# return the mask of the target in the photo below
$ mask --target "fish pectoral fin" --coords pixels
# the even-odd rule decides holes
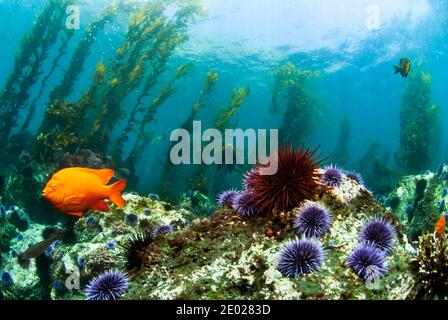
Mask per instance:
[[[95,210],[105,212],[109,211],[109,207],[107,203],[103,200],[101,200],[91,208],[91,210]]]
[[[74,216],[81,217],[83,216],[83,212],[67,212],[67,214]]]
[[[72,205],[81,205],[84,201],[85,200],[85,196],[83,195],[72,195],[65,198],[65,202],[70,203]]]

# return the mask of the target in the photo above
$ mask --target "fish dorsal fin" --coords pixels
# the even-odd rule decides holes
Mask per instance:
[[[79,168],[80,170],[85,172],[88,173],[93,174],[99,177],[101,180],[103,184],[107,184],[111,180],[114,175],[114,170],[110,169],[97,169],[83,168]]]

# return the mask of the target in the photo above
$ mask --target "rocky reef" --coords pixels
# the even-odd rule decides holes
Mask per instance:
[[[367,219],[372,216],[386,216],[393,219],[392,213],[386,210],[366,189],[350,179],[345,177],[341,187],[319,196],[316,201],[329,208],[334,220],[329,234],[321,240],[325,245],[325,258],[322,268],[315,273],[296,278],[286,278],[277,270],[279,253],[284,244],[295,237],[289,212],[281,215],[274,221],[267,217],[260,217],[249,219],[243,217],[230,208],[219,209],[210,219],[195,220],[188,228],[161,238],[153,253],[157,252],[157,262],[147,266],[134,280],[126,297],[130,299],[142,299],[146,298],[159,299],[406,299],[415,285],[408,263],[414,252],[405,235],[398,231],[398,239],[391,254],[387,259],[388,271],[382,278],[378,289],[368,289],[365,283],[348,267],[346,262],[350,253],[357,244],[359,232]]]
[[[448,195],[448,183],[447,178],[448,166],[441,165],[438,173],[427,172],[423,174],[408,176],[401,178],[396,189],[390,193],[384,201],[385,205],[395,212],[404,226],[406,233],[410,239],[415,240],[422,234],[434,232],[434,227],[441,214],[445,212],[446,207],[445,202]]]
[[[62,253],[59,259],[53,264],[51,269],[52,279],[64,283],[69,273],[79,269],[81,289],[95,276],[109,270],[126,268],[127,263],[123,245],[132,234],[138,232],[152,232],[157,226],[171,226],[173,231],[184,228],[192,219],[191,213],[183,208],[176,208],[169,204],[160,201],[153,196],[146,198],[131,193],[124,196],[128,205],[123,209],[115,208],[106,213],[96,211],[81,219],[75,224],[76,244],[72,246],[62,245],[58,251]],[[83,297],[82,291],[67,292],[66,287],[53,289],[53,298],[70,298]]]
[[[49,226],[30,222],[25,231],[20,231],[12,210],[19,211],[18,217],[27,217],[20,208],[10,208],[2,217],[1,234],[2,254],[1,266],[3,295],[5,299],[86,299],[85,288],[97,277],[110,270],[122,270],[129,278],[129,288],[122,298],[127,299],[378,299],[433,299],[446,297],[445,286],[448,255],[446,236],[436,240],[430,232],[433,228],[433,220],[423,214],[428,207],[434,208],[436,216],[443,191],[445,167],[437,174],[431,173],[403,178],[399,186],[384,204],[379,200],[351,174],[341,171],[336,183],[330,187],[319,184],[318,192],[295,208],[274,213],[243,216],[234,205],[224,205],[207,218],[204,213],[214,209],[216,205],[205,196],[197,193],[184,195],[183,200],[176,206],[160,200],[157,195],[151,194],[145,197],[132,193],[124,194],[127,204],[122,210],[112,206],[109,212],[90,211],[73,225],[76,241],[57,241],[41,256],[24,269],[18,262],[15,255],[45,238]],[[310,205],[325,209],[331,216],[331,224],[318,241],[323,250],[322,263],[311,272],[291,277],[285,276],[279,267],[282,250],[291,242],[304,240],[304,236],[297,233],[295,219],[297,212]],[[393,228],[394,239],[390,251],[384,257],[384,269],[373,284],[355,272],[349,261],[361,242],[361,235],[369,221],[377,218],[387,221]],[[415,215],[412,220],[403,205],[410,202],[415,203]],[[328,169],[318,169],[320,180],[324,183],[329,175]],[[411,243],[407,237],[419,231],[418,241]],[[331,167],[333,175],[339,168]],[[421,180],[427,181],[423,189]]]
[[[44,255],[32,261],[28,267],[23,267],[18,263],[17,254],[24,251],[29,247],[44,239],[44,230],[48,227],[32,222],[25,232],[20,233],[17,227],[11,223],[2,223],[0,230],[2,236],[0,243],[9,245],[2,249],[1,271],[11,276],[12,283],[2,285],[5,299],[42,299],[42,288],[47,289],[53,299],[84,299],[83,290],[88,281],[98,274],[110,269],[123,269],[126,265],[126,260],[121,246],[133,232],[151,232],[158,226],[171,226],[174,231],[183,228],[192,221],[192,214],[187,210],[161,201],[154,195],[143,197],[133,194],[125,194],[127,205],[124,209],[112,208],[108,213],[93,211],[79,219],[74,226],[75,241],[56,241],[46,250]],[[39,269],[42,262],[46,262],[48,267],[47,274],[43,275]],[[13,213],[8,211],[6,217],[1,219],[9,221]],[[71,283],[74,290],[68,291],[66,283],[69,288],[71,279],[76,279]]]
[[[123,246],[133,232],[153,231],[156,226],[171,225],[173,233],[156,235],[141,253],[141,269],[126,270],[131,275],[130,290],[123,298],[130,299],[357,299],[408,299],[414,283],[409,262],[414,253],[393,214],[378,202],[369,191],[345,175],[339,188],[330,189],[313,199],[327,208],[333,217],[330,232],[321,240],[325,247],[325,256],[323,265],[317,272],[296,278],[285,278],[278,270],[278,257],[282,247],[290,240],[295,238],[292,222],[292,213],[285,213],[274,219],[264,216],[247,219],[228,207],[218,210],[210,218],[198,219],[187,209],[173,206],[154,197],[143,197],[133,194],[124,195],[128,203],[124,209],[113,208],[110,212],[104,213],[93,211],[75,223],[76,245],[61,242],[51,253],[50,283],[52,299],[84,299],[83,289],[92,278],[107,270],[127,269],[127,257]],[[370,289],[347,265],[347,259],[359,240],[359,234],[368,217],[381,216],[393,219],[397,230],[397,239],[392,252],[387,259],[388,272],[381,278],[379,289]],[[14,277],[14,290],[5,290],[5,297],[12,299],[34,297],[26,295],[42,284],[34,263],[27,269],[22,269],[12,256],[5,256],[6,263],[1,267]],[[75,269],[79,271],[79,290],[68,290],[64,284]],[[36,241],[31,235],[41,233],[43,226],[33,224],[24,238]],[[13,242],[12,247],[19,251],[27,246],[29,242],[23,241],[20,246]]]

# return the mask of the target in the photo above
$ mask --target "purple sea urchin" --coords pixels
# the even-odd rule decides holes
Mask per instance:
[[[150,193],[148,196],[149,199],[153,201],[158,201],[160,200],[160,196],[159,195],[154,193]]]
[[[364,185],[364,182],[362,177],[359,173],[352,171],[350,172],[346,172],[346,176],[350,179],[354,181],[360,185]]]
[[[296,232],[304,235],[307,237],[314,237],[319,238],[326,234],[330,229],[331,224],[332,220],[331,216],[328,210],[323,206],[315,202],[311,202],[306,204],[303,208],[298,211],[295,218],[293,227]]]
[[[371,245],[382,251],[386,255],[392,251],[394,242],[395,234],[394,228],[390,222],[383,218],[374,218],[369,220],[361,232],[360,238],[363,243]]]
[[[318,241],[311,239],[306,239],[300,240],[296,239],[285,245],[285,246],[280,253],[278,269],[284,276],[291,277],[296,277],[314,272],[320,268],[324,259],[324,252],[322,246]]]
[[[168,224],[169,225],[163,225],[155,227],[152,231],[153,237],[155,237],[159,235],[166,235],[172,233],[174,230],[172,226]]]
[[[76,262],[77,266],[79,267],[83,267],[86,263],[86,259],[83,257],[78,257],[77,261]]]
[[[46,250],[44,251],[44,255],[49,258],[53,258],[54,250],[54,249],[53,245],[49,245],[51,246],[48,246]]]
[[[1,282],[3,286],[8,287],[13,285],[14,283],[13,277],[12,276],[10,272],[6,272],[6,271],[1,274]]]
[[[129,279],[127,275],[121,271],[111,270],[112,271],[107,271],[96,277],[91,280],[87,286],[85,293],[88,300],[115,300],[121,297],[128,290],[129,286]]]
[[[239,193],[236,197],[234,197],[232,205],[236,212],[241,215],[247,218],[249,218],[253,216],[259,212],[258,208],[255,203],[253,199],[253,194],[249,192]]]
[[[86,220],[87,224],[88,225],[93,225],[96,221],[96,220],[94,216],[89,216],[89,218],[88,216]]]
[[[64,287],[63,283],[59,280],[54,280],[53,282],[52,280],[51,287],[58,291],[64,288]]]
[[[364,244],[361,244],[356,247],[352,253],[348,258],[347,262],[349,267],[361,278],[366,281],[376,279],[383,275],[387,270],[385,266],[385,256],[382,251],[372,246]]]
[[[108,241],[106,244],[106,248],[109,250],[115,250],[117,246],[117,244],[113,241]]]
[[[255,168],[250,170],[244,175],[243,182],[243,186],[245,190],[249,190],[254,188],[255,187],[253,184],[254,179],[259,172],[258,169]]]
[[[235,189],[232,189],[224,191],[218,195],[217,200],[218,205],[222,208],[229,206],[231,206],[236,196],[238,196],[239,192]]]
[[[129,214],[126,214],[125,217],[125,223],[133,226],[137,224],[139,219],[137,214],[133,213]]]
[[[322,178],[326,185],[330,187],[338,187],[340,186],[342,182],[343,172],[340,168],[334,165],[329,165],[331,166],[326,166],[324,169],[324,173]]]

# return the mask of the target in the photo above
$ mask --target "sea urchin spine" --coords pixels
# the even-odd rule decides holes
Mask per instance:
[[[87,286],[85,293],[88,300],[115,300],[121,297],[128,290],[129,286],[129,280],[128,276],[124,273],[120,271],[113,270],[111,271],[107,271],[100,275],[92,279]]]
[[[387,271],[385,264],[385,257],[383,253],[378,249],[372,246],[364,244],[361,244],[356,247],[348,259],[348,265],[358,276],[366,281],[373,280],[378,278]]]
[[[294,220],[294,224],[293,228],[297,233],[302,234],[306,237],[313,237],[317,238],[321,237],[327,233],[330,229],[331,224],[332,220],[331,216],[328,210],[323,206],[318,203],[313,202],[309,202],[301,209],[297,212]]]
[[[360,238],[363,243],[371,245],[382,251],[386,255],[392,251],[394,242],[395,234],[394,228],[390,222],[383,218],[373,218],[367,223],[361,232]]]
[[[313,239],[304,239],[300,240],[296,239],[286,245],[280,253],[278,269],[285,277],[296,277],[311,273],[319,269],[323,263],[324,257],[324,252],[321,244],[317,241]]]
[[[253,199],[253,194],[249,192],[244,192],[246,193],[241,193],[234,197],[232,205],[236,212],[241,215],[247,218],[249,218],[253,216],[259,212],[259,210],[255,203]]]
[[[143,231],[141,232],[135,232],[130,234],[124,241],[124,242],[119,244],[122,249],[122,253],[126,261],[126,269],[130,271],[131,270],[139,270],[143,267],[145,260],[145,253],[148,247],[150,246],[154,239],[152,231]]]
[[[253,200],[260,209],[265,209],[269,212],[275,210],[285,211],[290,210],[306,200],[312,199],[319,187],[318,181],[320,176],[317,170],[321,162],[318,155],[316,153],[317,149],[311,150],[307,150],[302,147],[296,151],[290,146],[286,146],[278,150],[277,157],[278,168],[276,173],[272,175],[263,175],[261,170],[267,166],[260,166],[248,173],[245,177],[244,184],[253,195]]]
[[[352,171],[350,172],[346,172],[346,176],[350,179],[354,181],[358,184],[360,185],[364,185],[364,182],[362,177],[359,173]]]
[[[231,206],[235,197],[237,197],[239,193],[236,189],[232,189],[224,191],[218,195],[217,200],[218,205],[222,208],[229,206]]]
[[[154,228],[153,227],[152,233],[153,237],[156,237],[160,235],[167,235],[174,232],[174,229],[172,225],[168,224],[169,225],[161,225]]]
[[[325,166],[324,171],[323,180],[327,186],[332,187],[338,187],[342,184],[343,171],[335,165]]]

